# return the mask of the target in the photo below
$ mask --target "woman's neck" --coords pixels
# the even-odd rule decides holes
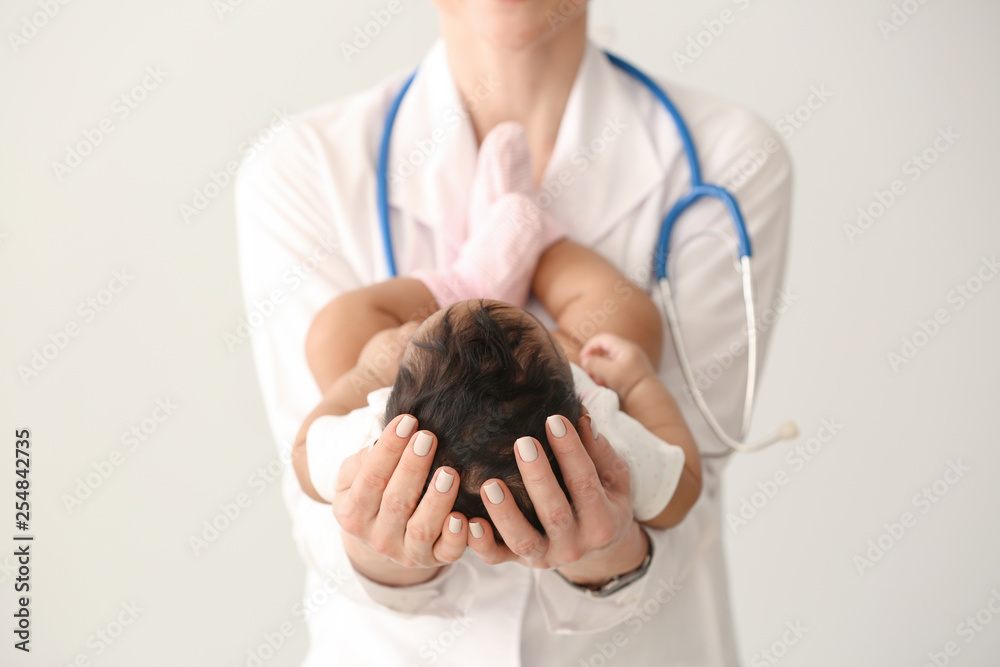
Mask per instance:
[[[581,15],[560,26],[558,30],[535,43],[519,49],[497,48],[471,33],[465,25],[443,18],[441,28],[446,45],[449,63],[459,92],[466,102],[478,144],[497,125],[506,121],[517,121],[525,127],[531,156],[534,180],[539,184],[553,150],[564,110],[586,47],[586,15]]]

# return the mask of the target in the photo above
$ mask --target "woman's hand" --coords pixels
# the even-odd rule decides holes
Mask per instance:
[[[333,513],[343,529],[343,544],[356,570],[370,579],[388,585],[412,585],[433,579],[440,567],[461,557],[467,545],[467,521],[463,515],[452,511],[460,481],[455,470],[448,467],[439,468],[422,499],[421,493],[432,463],[437,443],[435,436],[427,431],[417,431],[417,420],[409,415],[399,415],[388,424],[372,448],[365,448],[345,460],[340,468],[333,503]]]
[[[591,337],[580,350],[581,366],[598,384],[612,389],[623,399],[643,380],[650,377],[656,378],[656,371],[643,349],[631,341],[610,333],[601,333]]]
[[[577,583],[598,585],[613,576],[631,571],[640,565],[648,549],[645,535],[634,520],[628,465],[603,436],[593,437],[589,417],[581,417],[578,432],[563,416],[553,416],[546,421],[548,440],[561,469],[570,497],[566,497],[556,480],[546,457],[540,456],[541,448],[533,438],[520,438],[515,445],[515,455],[520,473],[546,534],[542,535],[530,524],[518,508],[504,482],[497,479],[488,480],[481,488],[483,501],[505,544],[498,545],[488,522],[472,519],[469,545],[487,564],[514,561],[533,568],[557,568],[564,576]]]

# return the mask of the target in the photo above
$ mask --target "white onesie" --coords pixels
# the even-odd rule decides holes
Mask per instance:
[[[667,506],[677,487],[685,463],[685,455],[680,447],[666,443],[648,430],[639,422],[619,409],[619,399],[614,391],[596,384],[581,367],[571,363],[576,394],[589,412],[595,432],[604,435],[619,454],[625,458],[630,469],[633,508],[636,519],[642,521],[654,518]],[[328,502],[332,500],[339,468],[345,458],[363,447],[371,445],[384,430],[383,418],[391,387],[384,387],[368,394],[368,405],[343,416],[326,415],[314,420],[307,433],[307,460],[311,481],[318,494]]]

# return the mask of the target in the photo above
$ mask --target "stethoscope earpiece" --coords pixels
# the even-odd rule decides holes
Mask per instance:
[[[788,421],[780,428],[779,435],[781,440],[795,440],[799,435],[799,430],[797,424],[793,421]]]

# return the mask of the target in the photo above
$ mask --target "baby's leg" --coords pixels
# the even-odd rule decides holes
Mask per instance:
[[[493,204],[505,194],[514,193],[530,196],[534,194],[530,154],[528,148],[524,128],[515,122],[505,122],[495,127],[485,138],[479,152],[477,169],[470,194],[469,219],[469,235],[474,235],[489,218]]]
[[[413,276],[425,283],[440,307],[446,307],[458,301],[474,298],[491,298],[522,306],[526,302],[537,262],[542,253],[566,233],[531,199],[534,192],[529,154],[523,128],[515,123],[503,123],[490,132],[482,144],[471,197],[469,226],[470,236],[461,249],[457,261],[445,270],[414,272]]]
[[[324,392],[342,375],[357,364],[360,352],[374,335],[386,329],[396,328],[409,321],[421,321],[438,309],[425,285],[411,278],[398,278],[344,293],[334,299],[315,316],[306,338],[306,356],[309,367],[320,390]]]
[[[541,258],[534,278],[533,289],[536,296],[557,323],[557,329],[552,333],[563,345],[571,361],[579,363],[579,350],[590,337],[602,332],[613,333],[639,344],[656,367],[659,363],[663,336],[661,317],[655,304],[645,291],[627,279],[616,267],[595,251],[571,241],[565,240],[552,246]]]

